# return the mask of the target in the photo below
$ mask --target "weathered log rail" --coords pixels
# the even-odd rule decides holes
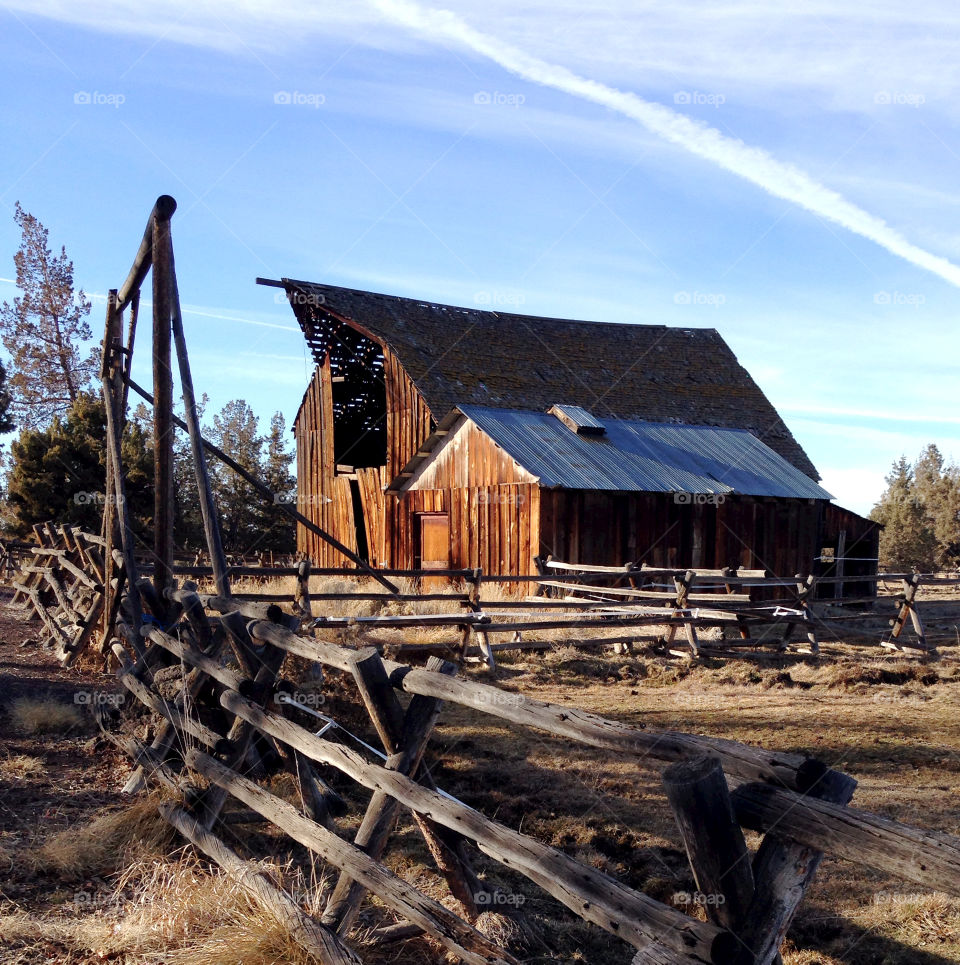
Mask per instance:
[[[12,603],[29,602],[33,615],[41,621],[40,643],[51,646],[58,659],[67,666],[74,662],[94,636],[104,607],[104,544],[101,538],[67,525],[56,526],[51,522],[33,527],[36,543],[24,545],[20,566],[10,581],[14,592]]]
[[[497,651],[548,648],[564,641],[529,639],[530,632],[562,630],[624,630],[620,635],[578,635],[575,645],[629,649],[633,642],[647,641],[669,655],[770,659],[787,655],[819,656],[821,641],[871,645],[898,652],[937,657],[937,645],[954,642],[948,634],[930,635],[923,624],[920,596],[923,587],[960,587],[960,577],[905,573],[885,573],[856,577],[857,582],[900,587],[899,594],[826,599],[822,592],[851,578],[806,576],[777,577],[756,569],[670,569],[642,566],[593,566],[538,559],[539,577],[488,576],[480,570],[382,570],[383,575],[404,578],[415,585],[424,578],[448,580],[450,590],[388,594],[359,587],[336,591],[308,590],[311,576],[364,580],[367,574],[355,568],[318,568],[303,560],[297,566],[266,569],[251,567],[230,568],[230,575],[259,578],[263,588],[234,595],[249,602],[286,603],[308,597],[315,602],[432,602],[448,610],[467,609],[459,623],[461,658],[476,654],[493,668]],[[325,628],[404,629],[414,622],[402,617],[342,617],[324,619]],[[535,585],[538,594],[519,599],[484,595],[484,589],[516,583]],[[268,590],[271,579],[297,576],[297,592]],[[210,578],[211,568],[198,565],[175,569],[176,573]],[[708,628],[734,631],[718,640],[705,637],[699,632]],[[416,653],[416,643],[400,651]],[[682,634],[686,645],[680,648],[677,634]]]

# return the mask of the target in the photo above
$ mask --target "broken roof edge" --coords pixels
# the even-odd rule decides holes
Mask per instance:
[[[574,329],[588,330],[608,344],[608,356],[614,359],[624,338],[653,338],[658,345],[661,333],[675,340],[687,336],[694,347],[692,358],[707,353],[720,359],[717,377],[701,381],[708,391],[701,397],[687,382],[692,377],[681,371],[663,377],[663,404],[654,404],[641,393],[644,386],[632,385],[616,415],[626,419],[672,420],[675,409],[678,423],[744,428],[786,459],[806,477],[818,482],[821,475],[793,432],[717,328],[628,322],[615,322],[517,314],[478,307],[455,306],[404,295],[388,294],[285,277],[278,280],[258,278],[259,284],[286,289],[288,300],[317,364],[321,364],[327,347],[323,330],[328,325],[343,324],[388,351],[405,371],[434,420],[460,402],[539,411],[547,401],[541,381],[549,381],[556,371],[530,378],[524,389],[537,397],[530,406],[517,390],[521,373],[507,369],[509,376],[494,381],[489,401],[481,397],[487,390],[482,368],[467,378],[447,361],[444,372],[417,337],[424,319],[439,345],[438,325],[447,326],[440,334],[458,343],[470,321],[511,326],[514,322],[529,329],[536,323],[553,326],[566,339],[575,340]],[[608,378],[601,355],[594,381]],[[648,334],[624,337],[624,330]],[[566,401],[583,404],[582,397]]]

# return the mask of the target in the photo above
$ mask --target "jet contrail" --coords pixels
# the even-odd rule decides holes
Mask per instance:
[[[915,245],[881,219],[868,213],[793,165],[781,162],[765,151],[728,136],[702,122],[686,117],[664,106],[576,74],[561,65],[550,64],[492,36],[476,30],[450,11],[427,9],[406,0],[371,0],[372,5],[391,20],[435,40],[447,40],[467,47],[521,78],[588,100],[628,116],[667,141],[757,185],[774,196],[788,200],[871,241],[911,263],[925,269],[960,288],[960,267]]]

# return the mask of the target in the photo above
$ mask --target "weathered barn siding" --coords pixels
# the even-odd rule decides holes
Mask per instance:
[[[853,597],[876,596],[877,584],[873,581],[857,583],[856,576],[876,574],[878,566],[880,524],[834,504],[826,504],[823,510],[817,556],[843,557],[843,562],[839,565],[833,561],[821,560],[817,573],[822,577],[834,577],[841,576],[851,579],[843,584],[842,595]],[[818,587],[818,595],[822,598],[833,597],[837,586],[824,584]]]
[[[416,453],[420,445],[429,435],[432,429],[431,414],[420,394],[394,354],[385,346],[384,351],[384,369],[387,409],[387,460],[386,473],[388,481],[393,480]]]
[[[591,564],[642,562],[652,566],[717,568],[726,566],[768,569],[778,575],[792,575],[810,568],[818,540],[819,504],[809,501],[730,496],[711,502],[684,495],[563,490],[542,490],[540,496],[540,554],[567,561]]]
[[[453,434],[448,437],[445,444],[427,464],[410,479],[409,486],[414,489],[434,489],[457,488],[536,482],[536,478],[521,466],[492,439],[468,419],[463,419],[449,431]]]
[[[436,458],[411,480],[411,487],[399,497],[387,497],[397,505],[393,553],[400,567],[419,566],[416,524],[418,513],[447,512],[450,537],[450,565],[454,568],[480,568],[491,575],[528,575],[536,572],[532,561],[539,547],[539,489],[534,478],[469,420],[462,420]]]
[[[375,565],[388,565],[385,553],[385,505],[384,488],[386,484],[384,466],[357,470],[361,501],[368,551],[368,561]]]
[[[329,360],[315,369],[294,424],[297,455],[297,510],[352,550],[357,551],[356,527],[349,480],[334,475],[334,460],[332,386]],[[320,566],[339,566],[350,565],[346,558],[304,527],[297,526],[297,550]]]
[[[450,540],[449,565],[453,568],[482,568],[486,575],[529,575],[536,572],[532,562],[539,546],[539,488],[534,484],[503,484],[486,486],[407,491],[401,498],[387,497],[398,506],[392,518],[395,522],[392,546],[394,565],[400,568],[419,568],[417,522],[420,513],[448,513]]]
[[[366,539],[368,560],[378,565],[391,566],[389,534],[395,529],[390,514],[395,510],[395,500],[385,500],[383,490],[387,482],[398,474],[430,433],[432,426],[430,412],[393,354],[388,349],[383,352],[387,408],[387,466],[358,468],[351,474],[335,473],[333,378],[329,356],[316,366],[294,424],[297,453],[298,510],[356,553],[359,549],[357,531],[360,522]],[[304,527],[298,527],[297,550],[321,566],[341,566],[346,564],[346,558]],[[356,500],[351,488],[352,476],[357,489]],[[362,519],[357,519],[357,499]]]

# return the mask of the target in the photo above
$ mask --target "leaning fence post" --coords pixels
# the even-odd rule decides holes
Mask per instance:
[[[468,641],[472,634],[476,636],[480,650],[490,670],[496,671],[496,662],[488,634],[484,631],[478,630],[474,624],[468,624],[464,629],[464,642]],[[472,613],[482,613],[482,605],[480,600],[482,579],[482,568],[475,568],[465,578],[469,585],[468,599],[467,603]],[[466,656],[466,645],[462,648],[463,656]]]
[[[404,714],[378,652],[372,646],[350,656],[351,669],[367,709],[388,755],[386,767],[415,778],[442,704],[438,698],[415,696]],[[463,905],[471,919],[476,917],[476,882],[472,870],[448,830],[440,827],[426,817],[413,813],[428,849],[454,895]],[[386,845],[398,802],[386,792],[375,792],[354,842],[376,859]],[[343,936],[350,930],[366,890],[343,873],[338,881],[321,920]],[[427,668],[450,676],[457,671],[455,665],[431,657]],[[432,780],[424,769],[419,778],[427,787],[432,787]]]
[[[663,771],[663,783],[684,843],[698,892],[710,920],[728,929],[736,927],[753,898],[754,884],[750,858],[741,828],[735,817],[728,787],[719,757],[704,755],[670,765]]]
[[[795,913],[814,877],[824,855],[821,850],[792,841],[786,831],[782,836],[773,831],[767,833],[754,857],[753,872],[755,885],[754,896],[736,931],[744,950],[738,965],[770,965],[778,959],[780,947]],[[858,783],[853,777],[834,770],[827,770],[806,793],[812,797],[838,804],[848,804]]]
[[[908,614],[920,645],[923,649],[927,647],[924,628],[916,604],[916,595],[921,582],[921,576],[918,572],[903,580],[903,598],[896,618],[892,621],[891,640],[899,637],[905,625]]]

